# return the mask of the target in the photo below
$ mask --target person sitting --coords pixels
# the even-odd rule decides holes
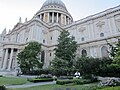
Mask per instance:
[[[74,75],[75,77],[79,78],[80,76],[80,72],[77,71]]]

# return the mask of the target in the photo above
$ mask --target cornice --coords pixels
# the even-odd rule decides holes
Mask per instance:
[[[80,24],[85,23],[92,20],[92,21],[99,18],[112,14],[117,12],[120,12],[120,5],[115,7],[114,7],[103,11],[93,15],[91,15],[85,18],[81,19],[77,21],[75,21],[72,23],[68,25],[64,26],[64,28],[69,28],[75,25],[79,25]],[[120,13],[119,13],[119,14],[120,14]]]

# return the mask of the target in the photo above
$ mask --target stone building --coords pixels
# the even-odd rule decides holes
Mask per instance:
[[[17,55],[25,46],[28,42],[32,41],[36,41],[40,43],[42,43],[42,52],[41,56],[42,60],[40,61],[44,62],[44,68],[48,67],[50,63],[50,62],[54,57],[54,52],[53,50],[57,44],[57,40],[60,33],[63,29],[67,30],[71,33],[70,34],[74,36],[76,41],[79,46],[77,50],[77,55],[79,55],[83,54],[88,56],[97,57],[108,57],[108,52],[106,51],[110,48],[107,45],[106,39],[110,44],[115,44],[120,36],[120,6],[108,9],[104,11],[77,21],[73,21],[73,19],[71,15],[68,11],[64,3],[60,0],[46,0],[39,11],[35,14],[31,20],[27,21],[27,18],[24,23],[22,21],[21,23],[21,18],[20,18],[18,23],[14,26],[14,28],[7,33],[5,28],[3,31],[0,35],[0,74],[15,74],[18,67],[17,62]]]

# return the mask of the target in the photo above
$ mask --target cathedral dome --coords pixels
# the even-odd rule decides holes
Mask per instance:
[[[42,6],[42,8],[41,9],[45,7],[53,5],[54,6],[56,6],[63,7],[61,8],[67,11],[65,4],[60,0],[46,0]]]
[[[61,25],[65,25],[69,24],[73,22],[73,19],[69,12],[68,12],[66,7],[64,3],[60,0],[46,0],[43,4],[41,8],[35,15],[35,17],[36,17],[49,24],[57,23]]]

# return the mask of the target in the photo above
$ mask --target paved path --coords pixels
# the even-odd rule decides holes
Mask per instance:
[[[45,85],[52,84],[56,84],[56,81],[51,81],[53,82],[46,82],[34,83],[30,84],[18,85],[14,85],[6,86],[6,88],[24,88],[36,86]]]

